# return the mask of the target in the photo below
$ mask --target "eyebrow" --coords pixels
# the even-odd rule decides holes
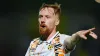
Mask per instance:
[[[40,15],[39,13],[38,17],[42,16],[44,15]]]

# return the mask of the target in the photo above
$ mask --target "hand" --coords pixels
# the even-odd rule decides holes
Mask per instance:
[[[97,39],[97,35],[93,32],[92,31],[96,29],[94,28],[93,28],[86,30],[82,30],[75,33],[76,34],[80,37],[86,40],[87,39],[86,34],[88,34],[94,38],[95,39]]]

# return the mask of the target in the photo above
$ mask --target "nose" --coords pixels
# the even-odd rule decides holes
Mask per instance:
[[[42,18],[41,19],[41,23],[45,23],[45,17],[44,17]]]

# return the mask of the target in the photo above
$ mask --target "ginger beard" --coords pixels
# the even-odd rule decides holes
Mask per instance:
[[[40,24],[42,25],[39,25],[39,31],[41,35],[44,35],[48,33],[49,31],[48,27],[44,24]]]
[[[42,8],[39,13],[39,33],[43,36],[48,37],[51,33],[52,32],[56,30],[56,24],[55,26],[56,21],[56,17],[54,11],[54,9],[52,8],[45,7],[47,8]]]

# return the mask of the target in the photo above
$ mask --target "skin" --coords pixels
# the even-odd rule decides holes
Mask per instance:
[[[54,13],[54,9],[50,7],[44,7],[46,8],[42,8],[39,12],[39,20],[38,18],[39,24],[39,30],[40,34],[44,37],[45,40],[49,40],[56,32],[56,28],[59,23],[58,17],[59,16]],[[93,28],[86,30],[82,30],[77,32],[73,34],[72,34],[71,38],[69,38],[65,39],[64,46],[66,47],[67,46],[67,49],[72,50],[76,44],[81,38],[86,40],[87,39],[86,34],[88,34],[94,38],[95,39],[97,39],[97,35],[93,32],[92,31],[96,29],[94,28]],[[67,42],[67,45],[66,44]]]
[[[77,32],[73,34],[72,35],[70,38],[65,39],[64,43],[64,47],[67,47],[68,50],[66,51],[71,51],[74,47],[79,41],[81,39],[87,40],[86,34],[89,34],[92,38],[97,39],[97,35],[93,32],[92,31],[96,29],[94,28],[93,28],[86,30],[82,30]]]
[[[38,18],[39,24],[39,31],[41,35],[45,38],[46,38],[46,40],[50,39],[56,32],[56,26],[59,24],[58,15],[57,16],[54,12],[54,9],[50,7],[46,8],[48,7],[44,8],[42,8],[39,12],[39,20]]]

